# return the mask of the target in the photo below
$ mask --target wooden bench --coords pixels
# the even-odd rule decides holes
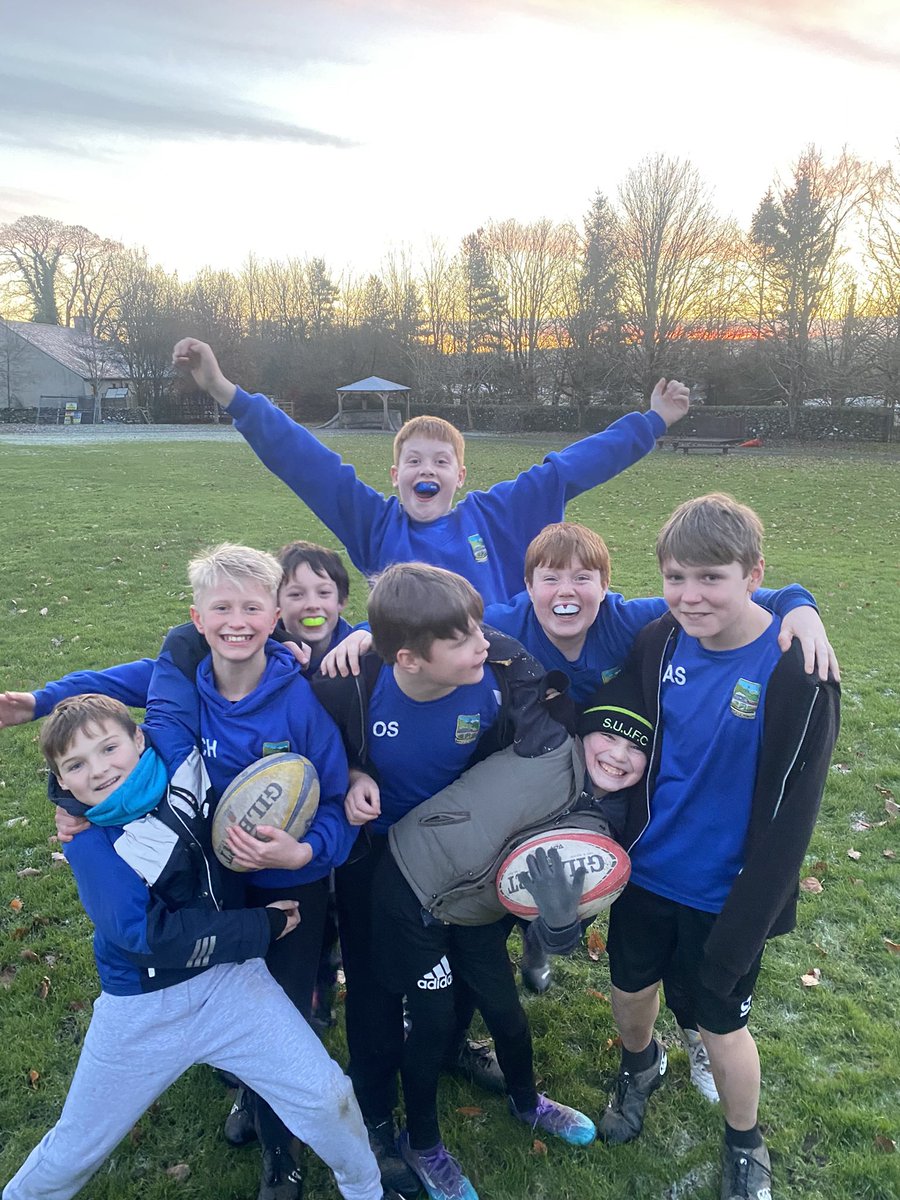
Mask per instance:
[[[671,446],[673,453],[680,449],[687,455],[691,450],[719,452],[726,455],[732,447],[740,444],[746,439],[742,436],[732,437],[688,436],[667,435],[657,441],[660,447]]]
[[[671,446],[673,451],[682,450],[686,455],[692,450],[718,452],[726,455],[732,447],[741,444],[747,437],[743,415],[715,416],[701,412],[691,411],[675,429],[659,440],[660,446]]]

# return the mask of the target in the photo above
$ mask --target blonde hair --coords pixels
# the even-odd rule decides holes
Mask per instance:
[[[61,760],[79,732],[97,728],[111,721],[119,725],[133,741],[137,731],[137,726],[124,704],[112,698],[98,694],[87,693],[60,701],[45,720],[39,733],[39,747],[50,770],[55,773]]]
[[[755,512],[725,493],[712,493],[683,503],[673,512],[660,531],[657,539],[656,552],[661,568],[669,559],[688,566],[721,565],[738,562],[747,573],[758,564],[762,555],[763,524]]]
[[[602,586],[608,587],[610,576],[610,558],[608,549],[603,539],[588,527],[576,523],[560,522],[545,526],[532,540],[527,548],[525,560],[525,581],[531,584],[535,570],[540,567],[558,570],[568,567],[577,559],[585,569],[600,571]]]
[[[467,633],[472,621],[481,622],[483,615],[483,601],[469,582],[453,572],[418,562],[393,564],[376,578],[368,603],[368,618],[376,652],[389,664],[395,663],[399,649],[407,649],[428,660],[433,641]]]
[[[408,440],[417,436],[431,440],[449,443],[452,447],[460,467],[464,465],[465,442],[463,436],[457,428],[442,418],[424,415],[413,418],[404,424],[396,435],[393,444],[393,462],[395,466],[399,463],[403,447]]]
[[[188,567],[189,580],[195,602],[222,580],[244,588],[248,583],[257,584],[275,600],[283,578],[282,566],[274,556],[269,553],[244,546],[228,543],[221,543],[202,552],[191,560]]]

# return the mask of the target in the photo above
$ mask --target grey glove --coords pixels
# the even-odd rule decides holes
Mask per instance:
[[[528,870],[522,877],[522,881],[531,893],[543,921],[548,928],[559,930],[567,928],[578,922],[577,908],[582,894],[586,870],[582,865],[569,880],[558,850],[554,848],[548,853],[540,846],[534,854],[529,854],[526,859]]]

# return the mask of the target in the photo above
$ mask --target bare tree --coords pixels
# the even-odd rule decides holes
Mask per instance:
[[[672,344],[697,317],[717,276],[722,250],[723,226],[696,168],[688,162],[659,155],[646,159],[628,174],[619,190],[622,300],[628,340],[639,352],[638,376],[646,393],[664,369]]]
[[[529,399],[536,400],[539,389],[536,369],[541,339],[546,323],[558,312],[567,267],[571,260],[573,245],[573,232],[570,226],[558,225],[546,219],[525,225],[513,220],[489,224],[485,230],[485,241],[493,274],[505,303],[505,340],[516,374],[518,385]]]
[[[76,236],[74,228],[57,220],[37,215],[23,217],[12,223],[0,226],[0,272],[11,275],[15,290],[30,303],[32,321],[50,324],[59,324],[57,293],[63,257],[70,250]]]
[[[135,390],[139,407],[152,415],[154,419],[160,419],[172,387],[173,377],[171,358],[172,347],[184,327],[181,287],[176,276],[167,274],[162,268],[149,262],[145,253],[135,251],[120,257],[117,263],[116,280],[118,319],[118,349],[128,367],[132,386]]]
[[[898,160],[889,164],[873,176],[865,200],[865,243],[870,274],[868,291],[863,308],[870,334],[867,343],[867,362],[879,387],[884,391],[886,404],[895,412],[900,405],[900,143],[897,144]]]

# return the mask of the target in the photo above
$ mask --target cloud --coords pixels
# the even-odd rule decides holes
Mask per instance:
[[[202,137],[247,138],[287,141],[344,148],[352,144],[349,140],[317,129],[305,128],[227,96],[206,95],[183,84],[176,96],[145,81],[137,86],[132,79],[126,91],[107,80],[102,84],[76,83],[6,72],[0,79],[0,111],[4,112],[0,136],[17,143],[73,150],[72,137],[122,132],[139,137],[179,138]]]
[[[128,0],[94,0],[88,10],[63,0],[46,0],[42,6],[15,6],[4,18],[4,68],[0,75],[0,142],[103,156],[103,138],[118,134],[143,138],[248,138],[344,148],[354,144],[339,132],[304,124],[259,102],[252,94],[258,80],[280,72],[295,78],[318,63],[349,61],[331,20],[305,28],[294,5],[281,0],[260,4],[240,0],[192,0],[191,5],[163,0],[153,6]],[[308,13],[317,7],[315,2],[300,11]]]
[[[25,213],[34,212],[53,212],[61,202],[59,197],[54,196],[31,189],[0,186],[0,224],[8,223],[16,220]]]

